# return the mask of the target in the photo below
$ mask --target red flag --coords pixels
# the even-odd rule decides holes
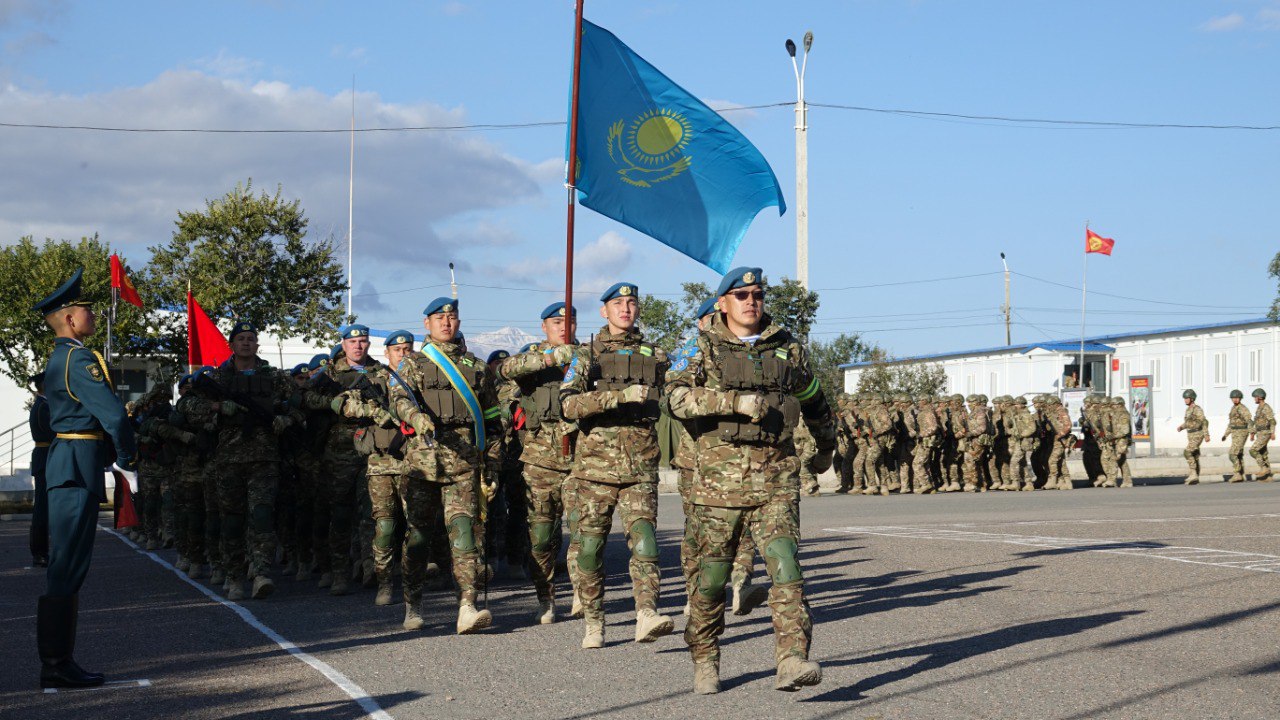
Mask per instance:
[[[1101,237],[1091,230],[1086,229],[1086,253],[1097,253],[1110,256],[1115,243],[1113,239]]]
[[[232,353],[226,339],[216,325],[208,316],[189,290],[188,295],[188,362],[192,370],[205,365],[217,366],[230,357]]]
[[[127,480],[118,472],[112,471],[115,481],[115,494],[117,500],[115,510],[115,529],[123,529],[138,526],[140,522]]]
[[[143,304],[118,255],[112,254],[110,258],[111,268],[111,287],[119,290],[119,298],[142,309]]]

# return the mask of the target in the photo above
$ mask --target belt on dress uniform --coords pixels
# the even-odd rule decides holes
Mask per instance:
[[[58,439],[71,440],[86,440],[101,441],[105,439],[105,434],[101,431],[87,431],[83,432],[69,432],[65,433],[61,432],[55,434]]]
[[[33,447],[40,448],[47,448],[52,444],[49,442],[35,442]]]

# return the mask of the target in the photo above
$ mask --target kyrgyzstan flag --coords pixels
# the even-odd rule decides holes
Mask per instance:
[[[113,253],[110,258],[111,268],[111,286],[119,291],[119,298],[140,308],[144,307],[142,301],[126,272],[123,264],[118,255]]]
[[[1110,256],[1115,243],[1113,239],[1101,237],[1091,230],[1086,229],[1086,253],[1097,253]]]
[[[189,290],[187,299],[188,313],[188,363],[192,371],[204,365],[218,366],[230,357],[232,352],[223,334],[216,325],[208,316]]]

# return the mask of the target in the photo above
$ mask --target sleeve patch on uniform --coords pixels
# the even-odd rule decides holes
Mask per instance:
[[[774,353],[776,358],[784,360],[787,360],[789,356],[789,351],[785,348],[777,348]]]
[[[468,357],[461,358],[461,362],[469,367],[473,367],[475,365],[475,361]]]
[[[654,353],[653,348],[647,345],[642,345],[639,349],[640,355],[651,357]]]
[[[579,359],[576,355],[572,360],[564,376],[563,381],[566,383],[572,381],[576,376],[576,370]]]
[[[688,357],[684,355],[680,355],[671,365],[670,370],[676,372],[683,371],[688,365]]]
[[[103,381],[104,377],[101,369],[97,363],[92,363],[84,366],[90,377],[95,381]]]

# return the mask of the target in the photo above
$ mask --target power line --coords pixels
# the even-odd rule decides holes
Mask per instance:
[[[1152,129],[1194,129],[1268,131],[1280,130],[1279,125],[1207,124],[1175,123],[1147,123],[1112,121],[1054,119],[964,114],[960,113],[881,108],[863,106],[821,103],[807,103],[812,107],[928,118],[938,118],[1065,126],[1107,128]]]
[[[1195,308],[1200,308],[1224,310],[1256,310],[1255,306],[1226,306],[1195,304],[1149,299],[1095,291],[1089,291],[1089,294],[1154,304]],[[1030,275],[1012,270],[1012,274],[1029,279],[1056,286],[1077,291],[1081,291],[1080,287],[1062,283]]]

